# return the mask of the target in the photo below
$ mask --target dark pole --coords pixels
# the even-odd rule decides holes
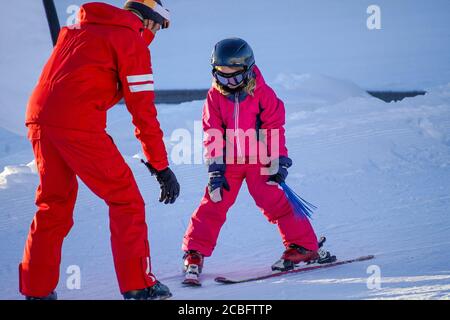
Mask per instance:
[[[53,0],[43,0],[43,4],[45,9],[46,14],[51,35],[52,39],[53,45],[55,45],[59,34],[60,29],[60,25],[56,9]]]

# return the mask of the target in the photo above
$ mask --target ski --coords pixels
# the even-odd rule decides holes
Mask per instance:
[[[232,284],[249,282],[267,279],[280,276],[293,274],[305,272],[319,269],[323,269],[342,265],[356,262],[369,260],[374,258],[374,255],[368,255],[352,259],[332,262],[328,263],[320,264],[316,264],[312,266],[306,266],[291,270],[285,271],[280,271],[269,273],[264,275],[246,278],[240,279],[233,279],[225,277],[216,277],[215,281],[222,284]]]

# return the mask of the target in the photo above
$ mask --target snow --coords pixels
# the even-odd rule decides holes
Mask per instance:
[[[275,79],[273,83],[274,88],[278,94],[283,97],[285,101],[291,102],[300,102],[295,99],[301,99],[301,100],[305,106],[311,106],[319,104],[340,102],[352,97],[369,97],[368,93],[352,82],[334,78],[329,76],[318,74],[301,74],[299,75],[290,73],[292,74],[279,74]],[[302,94],[298,95],[299,90]]]
[[[8,166],[4,167],[4,169],[0,174],[0,189],[11,188],[15,185],[19,185],[29,183],[35,183],[33,175],[37,174],[36,161],[32,160],[31,162],[25,165],[18,165]]]
[[[37,80],[43,66],[50,53],[51,47],[51,41],[42,1],[27,1],[21,0],[14,2],[14,10],[0,10],[0,37],[1,41],[0,78],[0,130],[5,129],[23,135],[25,132],[24,117],[27,100]]]
[[[174,299],[408,299],[450,298],[449,244],[450,218],[448,212],[450,201],[450,84],[433,89],[426,95],[388,104],[369,96],[362,95],[355,85],[348,82],[307,75],[289,75],[294,79],[300,79],[299,83],[285,90],[287,115],[287,137],[290,154],[294,161],[287,183],[306,199],[319,207],[312,221],[318,233],[326,235],[328,248],[340,258],[351,258],[362,255],[375,254],[374,260],[308,273],[225,287],[214,283],[213,278],[218,275],[241,276],[264,272],[280,255],[283,249],[276,227],[265,221],[244,187],[229,214],[214,255],[206,260],[203,289],[182,288],[180,284],[181,254],[181,240],[191,214],[199,202],[207,180],[204,164],[172,165],[182,185],[182,194],[173,206],[165,206],[157,202],[158,185],[134,156],[140,151],[138,142],[134,138],[129,116],[124,106],[118,106],[111,111],[108,128],[132,169],[147,202],[149,231],[154,273],[173,290]],[[64,244],[59,293],[63,299],[120,299],[112,264],[106,205],[82,185],[75,211],[75,225]],[[25,166],[9,157],[9,166],[0,175],[1,190],[0,241],[3,254],[0,262],[1,298],[18,299],[16,273],[28,227],[34,212],[34,189],[38,183],[38,176],[32,173],[32,164]],[[182,128],[194,135],[194,121],[199,121],[202,101],[177,105],[158,105],[159,116],[171,154],[178,141],[171,141],[171,134],[175,128]],[[79,265],[82,273],[81,290],[67,290],[65,282],[68,276],[65,272],[70,265]],[[369,276],[366,269],[372,265],[379,266],[381,277],[381,289],[368,289],[366,283]],[[334,85],[349,96],[321,97],[324,87],[331,93]],[[31,151],[27,148],[20,157],[32,159]],[[307,92],[307,98],[303,97],[302,86]],[[174,114],[183,121],[173,121]],[[288,77],[280,74],[279,80]]]
[[[286,13],[285,24],[272,23],[261,29],[248,28],[242,35],[252,40],[263,73],[286,103],[286,130],[289,153],[294,162],[286,182],[303,197],[319,207],[312,222],[318,234],[327,236],[327,249],[343,259],[374,253],[373,260],[251,283],[223,286],[213,282],[215,275],[244,276],[267,271],[283,250],[277,228],[265,220],[244,186],[224,225],[214,255],[206,260],[203,277],[204,285],[201,289],[181,288],[181,241],[191,214],[198,204],[205,188],[207,176],[204,164],[175,164],[171,165],[181,184],[181,195],[175,204],[166,206],[158,202],[158,184],[137,158],[141,148],[134,137],[130,116],[123,105],[115,106],[108,115],[108,129],[132,170],[146,202],[153,270],[159,279],[170,287],[176,299],[450,299],[450,293],[450,113],[450,84],[448,55],[448,20],[442,21],[448,2],[400,1],[378,1],[384,12],[384,30],[377,34],[354,27],[356,22],[365,25],[365,0],[353,5],[327,3],[326,9],[312,2],[290,1],[285,4],[297,10],[274,8],[273,13]],[[2,27],[2,41],[9,38],[11,51],[2,51],[1,72],[12,76],[11,80],[1,80],[0,141],[0,299],[19,299],[17,270],[29,226],[35,212],[34,193],[39,181],[35,170],[31,148],[21,129],[25,102],[49,51],[50,38],[44,25],[36,21],[36,30],[30,34],[22,24],[14,31],[21,35],[14,40]],[[60,281],[57,291],[61,299],[120,299],[111,256],[107,206],[81,183],[74,215],[74,227],[64,243]],[[155,67],[159,70],[161,87],[178,86],[206,87],[209,82],[208,57],[212,43],[224,35],[236,32],[234,23],[227,25],[228,30],[215,23],[228,2],[218,2],[207,6],[204,0],[192,2],[166,0],[177,23],[154,44]],[[194,134],[201,116],[202,100],[178,105],[158,105],[159,117],[170,156],[180,143],[174,133],[177,128],[192,135],[190,143],[200,140]],[[393,103],[385,103],[366,94],[365,89],[379,87],[428,88],[428,94]],[[244,17],[262,28],[258,17],[268,9],[266,3],[256,7],[253,16],[247,12],[255,1],[245,1],[234,18],[237,23]],[[81,271],[81,289],[69,290],[66,283],[69,278],[68,267],[78,265]],[[380,289],[370,287],[372,270],[379,270],[381,277]],[[15,22],[14,12],[1,18],[2,24]],[[14,64],[2,58],[16,56],[28,58]],[[339,18],[341,22],[334,28],[322,23]],[[177,48],[183,47],[188,60],[179,59]],[[273,60],[273,52],[279,52],[282,47],[283,59]],[[36,50],[23,49],[28,37]],[[191,157],[193,162],[198,153],[194,148]],[[16,1],[22,6],[30,1]],[[205,20],[195,19],[203,14]]]

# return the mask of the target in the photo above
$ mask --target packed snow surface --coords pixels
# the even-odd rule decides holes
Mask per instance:
[[[116,106],[110,113],[108,128],[133,171],[146,201],[153,269],[161,281],[169,285],[176,299],[367,299],[450,298],[450,254],[447,249],[450,244],[450,85],[435,88],[425,95],[389,104],[367,95],[353,83],[306,74],[302,75],[283,74],[278,77],[275,86],[286,103],[287,117],[287,143],[294,165],[289,171],[288,184],[306,199],[319,207],[312,221],[318,234],[328,236],[327,248],[342,259],[371,254],[377,256],[373,260],[297,275],[285,276],[252,283],[224,286],[214,283],[213,277],[221,275],[242,277],[266,272],[284,250],[276,227],[265,220],[244,186],[229,214],[213,256],[206,260],[202,289],[185,288],[181,286],[181,241],[191,214],[198,204],[207,181],[205,164],[195,164],[194,141],[198,142],[194,129],[201,117],[202,101],[173,105],[159,105],[158,110],[173,168],[182,186],[181,196],[174,205],[158,204],[158,185],[138,159],[140,145],[134,137],[130,117],[123,105]],[[63,299],[120,299],[110,252],[107,206],[82,184],[75,211],[75,225],[64,244],[59,293]],[[38,182],[30,147],[25,142],[22,150],[0,157],[0,164],[4,169],[0,176],[0,244],[2,253],[0,263],[1,298],[18,299],[17,265],[20,261],[24,242],[34,213],[34,192]],[[72,265],[80,266],[82,274],[81,290],[68,290],[66,269]],[[191,158],[180,157],[180,130],[191,133],[185,142],[192,147]],[[366,286],[372,282],[375,270],[381,275],[381,287]]]

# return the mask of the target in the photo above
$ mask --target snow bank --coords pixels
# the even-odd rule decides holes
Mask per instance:
[[[36,178],[37,170],[35,160],[34,160],[29,163],[25,165],[12,165],[6,166],[0,174],[0,189],[13,188],[17,185],[26,184],[36,184]]]
[[[366,91],[350,81],[341,79],[337,79],[329,76],[316,74],[279,74],[273,82],[273,87],[278,95],[284,99],[288,103],[301,103],[307,105],[314,105],[333,104],[338,103],[353,97],[369,97]]]

